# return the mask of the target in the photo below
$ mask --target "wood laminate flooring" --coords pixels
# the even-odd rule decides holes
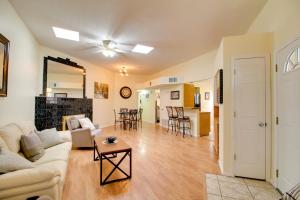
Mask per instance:
[[[180,135],[172,134],[159,126],[151,124],[144,123],[142,128],[135,130],[125,131],[118,128],[115,131],[113,127],[104,128],[102,134],[105,136],[113,135],[121,138],[132,147],[133,155],[133,164],[132,179],[101,186],[99,182],[99,161],[93,161],[93,150],[81,149],[74,149],[71,153],[63,191],[63,200],[92,200],[96,199],[111,200],[200,200],[204,199],[205,189],[205,173],[219,174],[219,169],[217,159],[213,149],[213,142],[207,137],[195,138],[188,136],[184,138]],[[104,160],[103,169],[107,175],[112,168],[111,164]],[[122,169],[128,170],[128,157],[121,165]],[[118,172],[112,177],[121,177],[122,173]],[[121,155],[114,160],[117,162]]]

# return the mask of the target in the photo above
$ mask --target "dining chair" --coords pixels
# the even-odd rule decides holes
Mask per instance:
[[[137,109],[133,109],[129,111],[129,128],[136,129],[137,131],[138,123],[138,111]]]
[[[174,116],[173,111],[173,107],[171,106],[166,106],[167,111],[168,115],[168,128],[167,132],[169,132],[171,126],[172,130],[172,134],[174,130],[176,133],[176,122],[177,118]]]
[[[116,131],[116,127],[119,122],[120,126],[124,125],[123,124],[123,119],[121,117],[117,117],[117,113],[116,113],[115,109],[113,110],[114,114],[114,118],[115,120],[114,127]]]
[[[141,108],[139,108],[138,115],[138,122],[141,126],[142,129],[142,117],[143,109]]]
[[[192,137],[191,132],[191,121],[189,116],[185,116],[184,113],[184,108],[182,107],[175,107],[175,109],[177,113],[177,118],[178,122],[177,129],[178,127],[177,134],[181,132],[180,131],[182,128],[183,137],[185,136],[186,132],[186,130],[189,131],[189,132]]]

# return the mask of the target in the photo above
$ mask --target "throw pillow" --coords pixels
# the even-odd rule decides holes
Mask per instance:
[[[37,160],[42,157],[45,153],[44,147],[39,137],[36,133],[32,132],[31,133],[27,135],[23,135],[22,134],[20,144],[21,142],[21,148],[24,155],[27,159],[33,162]]]
[[[46,129],[42,131],[37,131],[37,134],[44,145],[45,150],[46,149],[48,148],[59,144],[64,143],[64,140],[60,137],[58,132],[57,132],[56,128],[51,128],[53,129]]]
[[[0,136],[3,140],[7,146],[10,151],[17,153],[20,151],[20,143],[21,135],[23,135],[23,133],[17,125],[13,123],[9,123],[11,124],[5,125],[6,126],[0,128]]]
[[[83,119],[78,119],[82,128],[89,128],[91,130],[95,130],[96,129],[94,125],[89,118],[81,118]]]
[[[283,200],[300,200],[300,183],[298,184],[290,190],[284,194],[282,198],[280,199]]]
[[[80,128],[80,123],[77,118],[73,117],[71,118],[70,119],[70,123],[72,131],[73,130]]]
[[[0,174],[2,174],[18,170],[33,168],[34,166],[34,164],[22,157],[15,153],[11,152],[7,150],[1,150],[0,157]]]

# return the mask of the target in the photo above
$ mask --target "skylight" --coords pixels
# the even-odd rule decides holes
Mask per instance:
[[[79,32],[74,31],[61,28],[56,27],[52,27],[56,37],[64,39],[66,39],[75,41],[79,41]]]
[[[132,52],[146,54],[150,53],[154,48],[152,47],[138,44],[132,49]]]

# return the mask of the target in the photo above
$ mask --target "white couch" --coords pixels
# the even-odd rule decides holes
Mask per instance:
[[[38,161],[34,162],[35,168],[20,170],[0,175],[0,199],[11,200],[23,200],[31,197],[40,196],[47,196],[55,200],[61,199],[64,182],[68,164],[69,155],[72,147],[70,131],[60,131],[60,136],[67,142],[45,149],[45,154]],[[20,139],[22,134],[28,134],[30,131],[36,129],[32,122],[23,122],[21,123],[13,123],[0,127],[0,146],[14,152],[19,153],[20,156],[23,156],[20,149]]]

